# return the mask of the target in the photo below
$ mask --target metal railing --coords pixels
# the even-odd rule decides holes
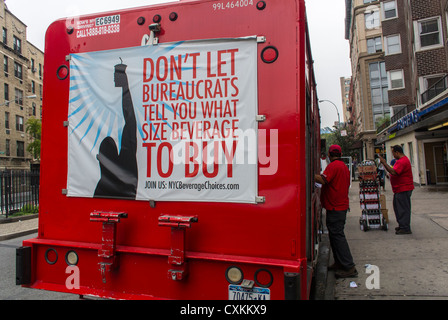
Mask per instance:
[[[428,89],[428,90],[421,94],[422,105],[423,104],[424,104],[437,96],[446,90],[447,90],[447,79],[448,75],[446,75],[446,76],[442,78],[429,88]]]
[[[39,205],[39,171],[35,170],[31,171],[27,170],[5,170],[0,172],[0,214],[5,215],[8,219],[8,215],[23,210],[31,210]]]
[[[408,114],[408,109],[407,107],[403,107],[402,109],[397,112],[391,117],[391,121],[390,123],[392,124],[396,122],[400,119]]]

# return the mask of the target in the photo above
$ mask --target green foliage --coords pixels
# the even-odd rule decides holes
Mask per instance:
[[[40,206],[29,203],[30,204],[26,204],[21,208],[20,213],[27,214],[34,214],[39,212],[39,207]]]
[[[27,147],[27,151],[33,154],[34,159],[40,160],[41,140],[41,120],[34,118],[29,118],[26,124],[26,132],[31,136],[32,140],[32,141]]]
[[[359,152],[359,150],[353,148],[359,141],[359,139],[355,138],[355,133],[353,127],[348,127],[346,128],[338,128],[334,129],[331,133],[327,133],[322,135],[322,139],[326,139],[326,144],[327,148],[326,152],[328,152],[328,148],[332,145],[336,144],[341,146],[343,156],[350,156],[355,157]],[[345,131],[346,134],[341,134]]]

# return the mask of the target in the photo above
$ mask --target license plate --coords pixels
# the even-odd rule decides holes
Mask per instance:
[[[244,288],[238,285],[229,285],[229,300],[270,300],[270,289],[266,288],[263,288],[255,287],[251,289]]]

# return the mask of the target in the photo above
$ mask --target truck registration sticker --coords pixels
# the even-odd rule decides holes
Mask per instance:
[[[213,3],[213,8],[215,11],[218,10],[222,10],[235,9],[247,7],[253,5],[253,0],[239,0],[235,1],[221,2]]]

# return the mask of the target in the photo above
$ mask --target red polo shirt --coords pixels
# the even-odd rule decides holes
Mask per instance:
[[[397,175],[390,175],[390,181],[392,188],[393,193],[397,193],[414,190],[414,185],[413,180],[412,169],[411,164],[409,160],[405,155],[401,158],[396,160],[395,165],[394,163],[393,168],[397,173]]]
[[[350,172],[344,162],[340,160],[334,160],[328,165],[322,175],[321,175],[325,182],[322,189],[321,198],[322,206],[329,211],[329,210],[333,210],[340,211],[348,210],[349,206],[349,196],[348,198],[350,183]]]

